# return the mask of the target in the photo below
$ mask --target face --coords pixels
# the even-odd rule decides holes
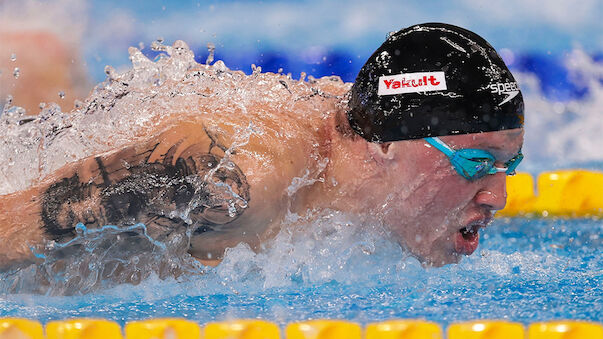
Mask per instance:
[[[474,181],[468,181],[456,172],[445,155],[422,139],[417,140],[394,142],[384,153],[389,156],[381,168],[379,181],[374,181],[371,190],[377,195],[381,194],[385,203],[379,206],[374,206],[372,212],[380,217],[402,245],[425,264],[438,266],[459,261],[462,256],[471,254],[477,247],[479,240],[478,230],[488,225],[496,211],[504,208],[506,201],[506,173],[491,174]],[[503,131],[439,137],[454,150],[469,148],[488,150],[496,159],[496,166],[501,167],[518,153],[523,143],[523,128]]]

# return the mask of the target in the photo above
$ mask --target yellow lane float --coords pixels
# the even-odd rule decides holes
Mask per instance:
[[[599,218],[603,217],[603,172],[580,170],[559,170],[561,171],[545,172],[538,175],[536,182],[537,192],[534,185],[534,181],[531,175],[526,173],[519,173],[514,176],[507,177],[507,206],[497,214],[501,216],[512,217],[516,216],[539,217],[592,217]]]

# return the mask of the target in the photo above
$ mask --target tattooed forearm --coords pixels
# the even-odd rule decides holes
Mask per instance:
[[[61,240],[73,237],[75,233],[74,228],[78,222],[88,226],[117,225],[130,225],[141,221],[158,232],[168,232],[176,227],[192,223],[196,233],[211,230],[217,226],[231,222],[243,214],[250,199],[249,186],[245,175],[239,167],[231,161],[223,161],[223,156],[215,153],[223,153],[228,149],[217,142],[215,138],[205,131],[209,139],[208,145],[197,149],[206,149],[207,154],[202,151],[186,157],[178,157],[174,162],[174,154],[180,143],[173,145],[159,161],[149,163],[148,159],[156,145],[140,155],[134,152],[122,151],[123,155],[109,160],[96,157],[91,165],[93,177],[85,178],[78,172],[51,185],[44,191],[41,201],[41,218],[45,233],[52,239]]]

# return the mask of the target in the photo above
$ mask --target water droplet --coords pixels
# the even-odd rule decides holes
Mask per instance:
[[[251,65],[252,70],[252,74],[255,75],[259,74],[260,72],[261,74],[261,70],[262,70],[260,66],[257,66],[254,64]]]
[[[12,53],[10,57],[10,60],[14,62],[15,60],[16,62],[16,54],[14,53]]]
[[[59,91],[58,94],[61,99],[64,99],[65,98],[65,94],[64,91]]]
[[[301,72],[300,77],[300,82],[301,82],[305,81],[306,75],[306,73],[305,72]]]
[[[283,68],[279,68],[277,72],[278,74],[282,74],[283,72]]]
[[[42,102],[40,102],[38,107],[41,109],[44,109],[46,105],[46,103]]]
[[[77,99],[74,102],[74,107],[78,109],[82,107],[83,107],[84,103],[81,101]]]
[[[243,199],[239,199],[237,200],[237,204],[240,208],[244,209],[248,207],[247,201]]]
[[[237,213],[236,214],[236,209],[234,205],[235,204],[229,203],[228,209],[228,213],[229,217],[233,218],[236,217]]]
[[[209,54],[207,58],[205,63],[206,65],[210,65],[213,61],[214,59],[215,45],[211,42],[207,44],[207,47]]]
[[[159,37],[155,40],[160,44],[162,44],[164,42],[164,38],[163,37]]]
[[[75,230],[76,234],[81,236],[82,235],[86,232],[86,228],[82,223],[78,223],[75,227]]]
[[[109,80],[112,80],[116,78],[116,72],[114,68],[112,66],[108,65],[104,67],[104,71],[106,75],[107,75]]]
[[[17,67],[15,67],[13,71],[13,76],[16,78],[14,79],[18,79],[20,75],[20,69]]]
[[[166,52],[168,47],[162,44],[163,40],[162,38],[160,42],[160,40],[153,41],[151,44],[151,50],[156,51],[162,52]]]
[[[139,42],[138,44],[138,48],[141,50],[142,50],[146,47],[145,46],[143,42]]]

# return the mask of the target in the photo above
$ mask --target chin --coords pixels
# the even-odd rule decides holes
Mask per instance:
[[[416,256],[421,263],[424,267],[441,267],[450,264],[455,264],[461,261],[462,257],[461,255],[449,254],[445,254],[443,253],[439,255],[434,255],[426,257],[422,257]]]

